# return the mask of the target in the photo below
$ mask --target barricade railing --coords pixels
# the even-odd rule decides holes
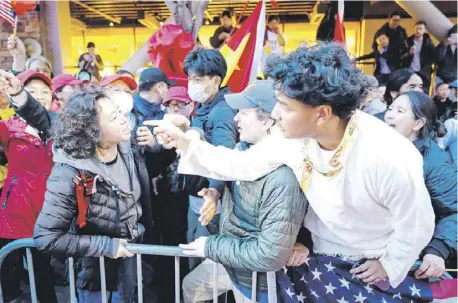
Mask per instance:
[[[137,278],[137,284],[138,302],[143,303],[143,277],[141,256],[144,255],[170,256],[175,258],[175,302],[180,303],[180,257],[194,257],[184,254],[182,248],[171,246],[150,245],[142,244],[126,244],[125,246],[128,251],[136,254]],[[35,247],[33,239],[21,239],[12,242],[3,247],[0,251],[0,270],[6,257],[12,252],[16,250],[26,248],[27,269],[29,276],[31,301],[34,303],[38,302],[35,282],[32,253],[30,249]],[[68,257],[70,298],[70,303],[77,303],[74,270],[74,258]],[[269,303],[277,303],[275,276],[275,272],[267,272],[268,294],[268,299]],[[103,303],[107,303],[107,298],[105,270],[105,261],[104,257],[99,257],[101,282],[101,295]],[[214,263],[213,272],[214,276],[213,299],[214,303],[218,303],[218,268],[217,263]],[[256,303],[257,293],[257,272],[253,272],[252,293],[252,300]],[[3,291],[0,283],[0,303],[3,303]]]
[[[125,246],[128,251],[136,254],[137,278],[137,284],[138,302],[143,303],[143,277],[141,256],[144,255],[170,256],[175,258],[175,302],[180,303],[180,257],[194,257],[185,254],[181,248],[172,246],[167,246],[140,244],[126,244]],[[33,239],[21,239],[12,242],[0,249],[0,270],[6,257],[12,252],[19,249],[26,248],[26,254],[27,268],[30,284],[30,293],[32,303],[38,303],[37,297],[31,248],[35,247]],[[74,270],[74,258],[68,257],[70,298],[70,303],[77,303]],[[268,303],[277,303],[275,272],[267,272],[268,294]],[[106,280],[105,273],[105,257],[99,257],[101,282],[101,295],[103,303],[107,302]],[[218,268],[217,263],[214,263],[213,268],[214,281],[213,294],[213,302],[218,303]],[[252,301],[256,303],[257,293],[257,272],[253,272],[252,279]],[[421,266],[421,261],[416,261],[411,270],[416,270]],[[451,279],[452,277],[449,273],[445,272],[441,279]],[[3,292],[0,282],[0,303],[3,303]]]

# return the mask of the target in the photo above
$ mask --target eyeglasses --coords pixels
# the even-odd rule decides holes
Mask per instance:
[[[181,103],[172,104],[170,103],[165,106],[168,108],[174,109],[172,108],[182,109],[186,107],[188,104],[189,106],[189,102],[187,103],[183,103],[179,102]]]

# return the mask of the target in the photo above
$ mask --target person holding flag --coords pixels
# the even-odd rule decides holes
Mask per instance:
[[[283,48],[286,44],[286,40],[279,28],[280,17],[271,14],[268,18],[264,41],[264,50],[262,58],[262,70],[264,70],[265,63],[268,56],[273,55],[281,56],[283,52]]]

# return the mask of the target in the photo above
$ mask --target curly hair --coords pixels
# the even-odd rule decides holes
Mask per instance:
[[[263,72],[264,76],[264,78],[271,78],[272,76],[272,72],[277,64],[281,58],[280,56],[276,54],[272,54],[267,57],[266,60]]]
[[[98,120],[98,106],[97,101],[103,98],[108,98],[103,92],[101,88],[93,86],[86,88],[85,92],[74,94],[59,115],[58,123],[54,127],[54,143],[56,147],[62,149],[68,157],[76,159],[82,159],[89,158],[95,155],[97,147],[99,147],[102,140],[100,126]]]
[[[276,89],[282,92],[288,97],[296,100],[302,103],[313,107],[323,105],[329,105],[332,109],[333,114],[342,119],[347,119],[358,108],[360,104],[366,97],[369,84],[366,76],[358,69],[345,50],[339,44],[333,43],[321,43],[314,46],[301,48],[292,53],[288,56],[277,61],[273,70],[269,73],[276,83]]]

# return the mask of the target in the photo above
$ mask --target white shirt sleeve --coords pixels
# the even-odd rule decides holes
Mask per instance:
[[[297,141],[291,140],[275,135],[271,135],[245,151],[234,150],[220,146],[216,147],[203,141],[193,140],[186,151],[181,154],[178,172],[182,174],[198,175],[209,178],[226,181],[253,181],[258,179],[273,171],[277,168],[283,165],[289,165],[294,171],[294,160],[301,162],[303,160],[297,156],[300,151],[300,146]]]
[[[435,226],[435,218],[429,194],[425,185],[423,174],[423,163],[421,155],[418,152],[418,158],[407,152],[403,158],[401,155],[395,160],[389,164],[385,163],[386,170],[377,172],[380,182],[378,186],[380,198],[392,214],[392,223],[394,226],[394,231],[388,242],[386,251],[380,259],[380,261],[388,275],[390,283],[393,288],[397,287],[406,277],[411,267],[418,258],[421,252],[431,240]]]

